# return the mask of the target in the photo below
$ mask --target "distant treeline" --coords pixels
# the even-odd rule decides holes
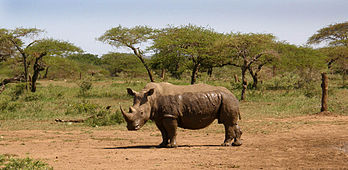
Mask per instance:
[[[202,73],[206,72],[208,76],[229,78],[234,81],[239,81],[242,88],[242,99],[246,88],[258,88],[260,82],[267,81],[267,78],[285,74],[298,75],[302,80],[299,84],[309,82],[320,77],[318,73],[325,72],[341,74],[344,87],[348,66],[347,58],[348,54],[348,22],[335,24],[319,29],[317,33],[308,38],[308,45],[298,46],[279,40],[272,34],[248,33],[219,33],[210,28],[193,25],[186,25],[175,27],[171,26],[161,29],[155,29],[145,26],[139,26],[128,28],[120,26],[112,28],[99,37],[98,40],[118,48],[128,48],[134,53],[130,54],[113,52],[99,56],[87,53],[73,44],[63,41],[51,39],[40,39],[39,35],[44,31],[34,28],[0,29],[0,80],[13,77],[22,77],[21,81],[28,82],[28,89],[35,93],[37,79],[80,79],[87,75],[102,78],[119,76],[132,77],[141,77],[148,76],[150,82],[158,79],[164,79],[168,76],[178,79],[187,78],[190,83],[194,84]],[[215,69],[222,70],[221,68],[227,68],[235,70],[224,74],[215,74]],[[327,43],[325,47],[314,49],[309,45]]]

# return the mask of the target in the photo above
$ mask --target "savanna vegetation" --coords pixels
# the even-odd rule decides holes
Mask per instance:
[[[331,113],[341,115],[348,115],[348,86],[346,82],[348,69],[348,22],[330,25],[320,29],[312,36],[308,38],[308,45],[298,46],[279,40],[273,34],[247,33],[220,33],[210,28],[193,25],[171,26],[161,29],[155,29],[145,26],[138,26],[131,28],[119,26],[106,31],[98,40],[115,47],[129,48],[133,53],[123,53],[113,52],[99,56],[92,54],[86,53],[76,45],[65,41],[41,38],[45,31],[35,28],[0,29],[0,128],[28,128],[21,125],[25,122],[52,122],[56,119],[60,120],[81,119],[83,123],[77,126],[88,126],[95,127],[122,124],[124,120],[118,109],[120,105],[126,108],[132,101],[125,90],[128,86],[139,91],[149,82],[160,82],[164,81],[176,84],[185,84],[204,83],[227,87],[242,101],[241,105],[242,117],[246,119],[261,119],[266,117],[279,118],[313,114],[320,112],[321,86],[321,73],[327,73],[329,78],[329,93],[328,108]],[[32,166],[46,167],[45,163],[33,161],[29,158],[21,160],[17,160],[0,155],[0,167],[11,168],[12,164],[23,162]],[[314,48],[310,45],[320,44],[321,48]],[[35,129],[32,124],[29,128]]]
[[[255,102],[260,105],[266,102],[275,102],[277,108],[268,108],[265,114],[282,113],[286,115],[297,114],[311,114],[317,111],[320,95],[320,73],[328,73],[330,80],[330,111],[340,114],[347,114],[345,107],[346,97],[336,97],[345,93],[347,88],[346,77],[348,68],[347,59],[348,52],[347,22],[326,26],[308,39],[308,45],[303,46],[297,46],[278,40],[273,34],[247,33],[219,33],[210,28],[193,25],[171,26],[161,29],[155,29],[145,26],[138,26],[131,28],[119,26],[106,31],[98,40],[116,47],[124,47],[132,50],[133,54],[113,52],[99,56],[86,53],[74,44],[59,40],[39,38],[43,31],[35,28],[0,29],[1,53],[0,64],[1,96],[0,100],[1,120],[33,119],[40,120],[47,120],[57,118],[83,117],[90,116],[87,122],[93,125],[105,125],[123,122],[117,109],[119,104],[130,105],[130,99],[126,94],[124,88],[129,87],[140,89],[148,82],[154,82],[167,81],[176,84],[186,84],[203,83],[224,86],[234,92],[242,101]],[[324,43],[323,48],[314,48],[309,45]],[[102,117],[106,118],[105,122],[98,120]],[[285,105],[278,103],[284,100]],[[104,109],[111,105],[111,109]]]
[[[328,43],[321,48],[313,48],[309,45],[303,46],[297,46],[278,40],[273,34],[245,33],[219,33],[210,28],[188,25],[158,29],[142,26],[127,28],[119,26],[106,31],[98,40],[116,47],[125,47],[132,50],[133,54],[112,52],[101,56],[85,53],[78,47],[68,42],[51,39],[43,39],[38,35],[43,34],[43,30],[33,28],[1,29],[0,36],[1,49],[0,72],[1,86],[0,119],[4,120],[15,119],[52,119],[58,117],[85,117],[90,114],[94,119],[86,122],[93,124],[99,124],[97,120],[100,115],[108,117],[104,124],[121,123],[123,119],[118,116],[118,104],[130,105],[130,101],[124,90],[128,86],[139,90],[148,82],[154,82],[167,81],[176,84],[185,84],[204,83],[224,86],[231,90],[242,100],[248,102],[278,102],[283,101],[293,106],[287,107],[280,104],[276,107],[282,108],[269,108],[269,113],[276,110],[290,114],[309,114],[317,112],[318,100],[320,94],[320,73],[325,72],[329,73],[330,83],[330,111],[340,114],[346,114],[345,98],[336,96],[346,93],[347,56],[348,52],[347,22],[324,27],[308,39],[308,44]],[[113,106],[111,110],[105,110],[106,106]],[[295,104],[302,95],[299,105]],[[304,106],[305,110],[298,109]]]

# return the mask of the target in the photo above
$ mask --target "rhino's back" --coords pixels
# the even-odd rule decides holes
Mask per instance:
[[[154,88],[157,92],[159,94],[164,96],[169,95],[178,95],[186,93],[198,93],[216,91],[222,91],[227,93],[231,93],[227,89],[223,87],[213,86],[205,84],[184,85],[174,85],[170,83],[167,83],[164,82],[160,83],[148,83],[146,87],[144,89],[145,91],[149,89]]]
[[[222,92],[219,90],[210,90],[199,92],[195,91],[183,92],[178,94],[172,95],[162,95],[158,97],[158,105],[159,103],[158,109],[159,108],[157,113],[159,117],[173,117],[177,118],[178,122],[178,126],[183,128],[190,129],[200,129],[205,127],[211,124],[218,116],[220,107],[222,103]]]

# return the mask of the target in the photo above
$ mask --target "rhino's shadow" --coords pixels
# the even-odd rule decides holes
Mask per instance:
[[[134,146],[128,146],[114,147],[102,148],[105,149],[149,149],[162,148],[164,147],[160,147],[157,145],[138,145]],[[225,146],[217,145],[178,145],[178,148],[183,148],[200,147],[223,147]]]

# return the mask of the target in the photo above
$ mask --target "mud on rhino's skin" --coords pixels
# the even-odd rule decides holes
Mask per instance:
[[[241,139],[242,132],[237,124],[238,118],[240,118],[239,103],[235,96],[230,91],[223,87],[219,87],[202,84],[182,86],[174,85],[167,83],[148,83],[140,93],[128,88],[127,92],[134,97],[133,101],[133,106],[129,107],[129,112],[125,112],[121,107],[120,109],[127,123],[128,130],[138,130],[150,119],[154,121],[161,132],[163,141],[160,145],[162,147],[176,147],[176,131],[177,127],[189,129],[200,129],[208,126],[217,118],[219,123],[224,124],[225,130],[225,139],[222,145],[227,146],[231,145],[232,140],[234,139],[233,146],[238,146],[242,144]]]

